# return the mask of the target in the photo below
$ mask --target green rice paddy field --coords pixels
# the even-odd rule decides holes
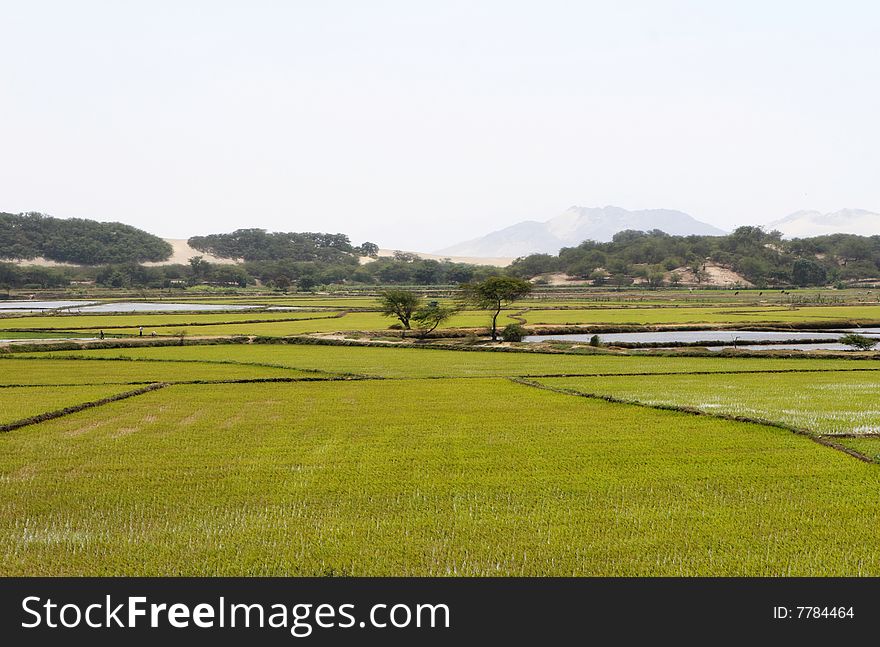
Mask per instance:
[[[0,425],[157,383],[162,388],[0,433],[0,575],[880,575],[880,450],[878,446],[880,363],[854,360],[582,355],[308,345],[220,344],[10,354],[0,358]]]
[[[293,299],[267,299],[255,304],[264,306],[293,304],[310,310],[276,311],[261,309],[245,312],[232,312],[63,314],[56,312],[35,315],[9,314],[0,317],[0,339],[27,337],[95,336],[101,331],[113,336],[138,336],[142,327],[145,336],[200,336],[209,337],[239,335],[280,337],[313,333],[331,333],[351,331],[383,331],[397,323],[396,319],[383,316],[374,297],[355,298]],[[532,300],[514,304],[501,312],[498,319],[499,327],[515,322],[538,327],[544,326],[723,325],[835,326],[880,325],[880,305],[851,302],[846,305],[809,305],[787,306],[769,302],[728,303],[721,301],[709,305],[679,301],[655,300],[592,303],[582,300]],[[439,330],[466,329],[486,329],[492,317],[488,312],[464,309],[442,324]],[[229,299],[230,304],[241,305],[250,301]]]

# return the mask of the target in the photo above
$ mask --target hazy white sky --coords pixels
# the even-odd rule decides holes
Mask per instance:
[[[185,1],[124,2],[0,0],[0,211],[43,211],[57,216],[120,220],[172,238],[252,226],[276,230],[341,232],[388,247],[430,251],[525,219],[547,220],[572,205],[679,209],[724,228],[770,221],[799,209],[880,208],[880,37],[880,3],[871,1],[537,1]]]

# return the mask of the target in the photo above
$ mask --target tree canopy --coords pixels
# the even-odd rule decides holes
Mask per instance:
[[[287,260],[296,261],[335,261],[346,255],[355,258],[360,255],[373,257],[378,251],[378,246],[368,242],[356,248],[351,244],[347,235],[323,233],[271,232],[255,229],[240,229],[230,233],[213,234],[193,237],[188,240],[189,245],[195,249],[221,258],[240,259],[247,261]]]
[[[503,306],[530,293],[533,286],[528,282],[518,278],[509,276],[494,276],[478,283],[471,283],[463,285],[463,297],[465,301],[479,308],[493,310],[491,329],[492,340],[497,341],[497,318]]]
[[[730,268],[755,285],[815,285],[880,277],[880,236],[865,237],[847,234],[838,234],[809,238],[785,240],[778,231],[766,232],[758,227],[744,226],[725,236],[672,236],[658,230],[618,232],[610,242],[602,243],[588,240],[575,247],[563,248],[558,255],[536,254],[517,259],[510,267],[510,274],[529,279],[544,273],[561,272],[579,278],[609,281],[622,286],[636,277],[645,278],[647,283],[660,280],[660,275],[681,268],[691,268],[699,280],[703,265],[708,261]]]
[[[400,322],[404,330],[409,330],[411,326],[410,322],[413,317],[414,313],[421,303],[421,298],[416,293],[409,290],[399,289],[384,290],[380,296],[380,303],[383,315],[396,317]]]
[[[168,243],[160,238],[132,226],[116,222],[100,222],[83,219],[60,219],[38,213],[26,213],[20,214],[0,213],[0,259],[28,260],[41,257],[54,261],[85,265],[98,265],[109,263],[163,261],[171,257],[172,249]]]

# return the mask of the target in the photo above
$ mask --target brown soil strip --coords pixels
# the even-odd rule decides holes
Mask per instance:
[[[163,388],[170,385],[167,383],[153,383],[144,387],[114,395],[98,400],[87,402],[62,409],[48,412],[6,424],[0,425],[0,432],[7,432],[27,426],[58,418],[91,408],[100,406],[117,401],[140,395]]]
[[[880,371],[880,367],[872,368],[860,368],[829,368],[823,369],[819,368],[807,369],[798,368],[788,369],[769,369],[763,370],[759,369],[721,371],[673,371],[651,372],[628,372],[594,373],[524,374],[518,377],[566,378],[571,377],[644,377],[657,376],[700,375],[775,374],[800,373],[832,373],[875,372]]]
[[[163,382],[166,386],[179,385],[211,385],[234,384],[265,383],[327,382],[342,381],[385,380],[395,379],[382,376],[374,376],[350,374],[342,374],[321,376],[245,378],[186,380],[167,380]],[[8,384],[0,385],[0,389],[15,388],[50,388],[98,386],[129,386],[152,385],[157,383],[153,381],[130,381],[128,382],[69,383],[19,384]],[[412,378],[416,379],[432,379],[430,378]],[[0,431],[4,431],[1,427]]]
[[[319,382],[351,381],[382,380],[388,379],[381,376],[341,375],[336,376],[318,377],[279,377],[203,380],[175,381],[167,382],[168,385],[212,385],[235,384],[278,383]]]
[[[846,432],[844,433],[834,433],[822,434],[823,437],[828,438],[843,438],[848,439],[871,438],[880,438],[880,432],[852,433]]]

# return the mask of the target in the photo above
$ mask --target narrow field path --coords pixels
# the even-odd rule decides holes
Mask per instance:
[[[69,415],[77,412],[133,397],[167,387],[169,383],[152,383],[144,387],[96,400],[87,402],[65,408],[43,413],[6,424],[0,425],[0,432],[9,432],[24,427]]]

